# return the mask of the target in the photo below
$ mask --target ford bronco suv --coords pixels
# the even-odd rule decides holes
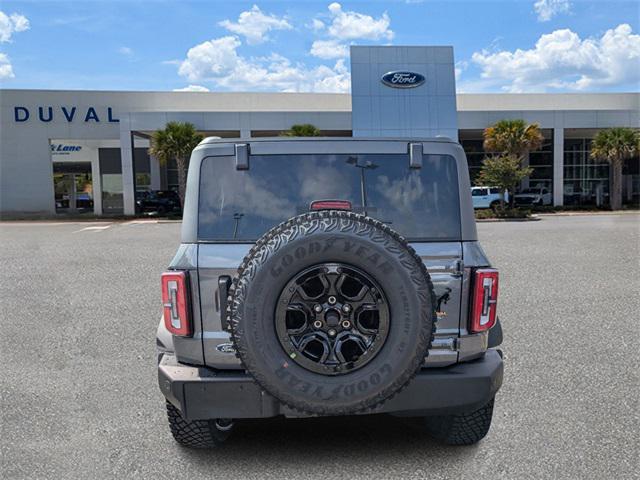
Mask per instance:
[[[434,437],[448,444],[468,445],[481,440],[490,428],[495,395],[502,383],[501,327],[497,318],[498,272],[492,268],[477,239],[466,158],[460,145],[448,139],[267,138],[242,140],[206,139],[191,153],[180,246],[161,282],[164,313],[157,332],[159,386],[165,398],[170,429],[177,443],[192,447],[212,447],[224,442],[233,430],[234,420],[278,416],[295,417],[385,413],[417,418]]]

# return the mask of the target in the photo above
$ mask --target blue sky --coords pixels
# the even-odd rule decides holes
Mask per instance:
[[[349,44],[454,45],[458,92],[603,92],[640,90],[640,4],[636,1],[526,0],[501,1],[443,1],[425,0],[316,2],[256,1],[88,1],[76,2],[3,0],[0,4],[0,85],[4,88],[138,90],[281,91],[346,92],[349,88]]]

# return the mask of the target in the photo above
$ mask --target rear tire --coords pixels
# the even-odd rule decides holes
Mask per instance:
[[[176,442],[185,447],[202,449],[219,447],[225,442],[232,432],[234,424],[228,421],[214,420],[199,420],[189,421],[184,419],[177,408],[167,401],[166,406],[169,425],[172,435]]]
[[[428,417],[425,417],[426,427],[431,436],[449,445],[471,445],[476,443],[486,436],[491,426],[494,398],[492,398],[486,405],[475,411],[466,414]]]

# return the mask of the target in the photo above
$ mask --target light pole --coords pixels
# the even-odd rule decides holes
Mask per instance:
[[[233,214],[234,224],[233,239],[237,239],[237,233],[240,219],[245,215],[241,213],[235,213]]]
[[[349,164],[360,169],[361,198],[363,208],[363,212],[366,217],[367,215],[367,197],[365,175],[365,170],[373,170],[379,167],[378,165],[368,160],[363,163],[359,162],[358,157],[350,156],[345,162]]]

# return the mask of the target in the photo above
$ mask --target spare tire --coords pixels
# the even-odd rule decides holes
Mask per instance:
[[[275,227],[258,240],[242,262],[230,291],[227,314],[237,352],[245,368],[263,389],[289,407],[305,413],[327,415],[349,414],[373,409],[394,395],[409,383],[423,364],[431,343],[435,321],[435,298],[432,283],[423,262],[404,238],[387,226],[371,218],[345,211],[330,210],[312,212],[295,217]]]

